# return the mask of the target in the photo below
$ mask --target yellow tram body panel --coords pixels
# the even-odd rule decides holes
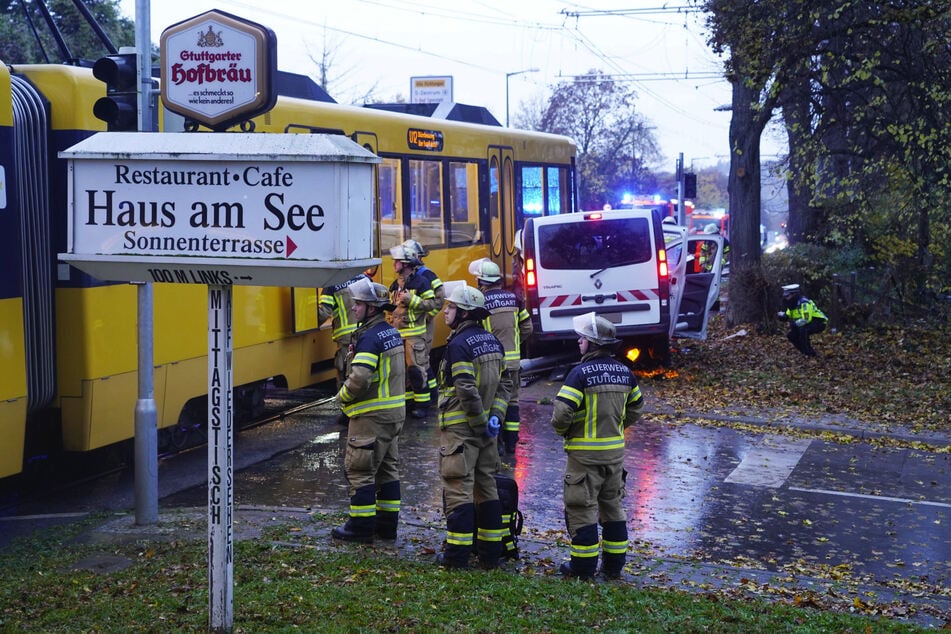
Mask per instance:
[[[57,294],[58,314],[58,380],[65,450],[84,451],[130,438],[134,430],[134,410],[137,397],[137,291],[134,285],[118,284],[85,288],[60,289]],[[332,345],[328,331],[292,332],[291,289],[278,287],[234,287],[233,336],[235,386],[281,375],[292,390],[332,377],[331,371],[315,370],[312,360],[332,357]],[[207,393],[207,286],[183,284],[154,284],[154,395],[161,427],[176,424],[186,401]]]
[[[4,447],[0,454],[0,478],[20,472],[22,467],[27,405],[27,391],[22,301],[19,297],[0,300],[0,443]]]
[[[19,473],[22,468],[27,408],[27,388],[22,297],[0,297],[0,447],[0,478]],[[13,112],[11,93],[11,81],[8,67],[0,64],[0,114],[0,124],[5,138],[12,138]],[[0,178],[0,198],[7,200],[11,174],[6,172],[6,159],[4,159],[4,168]],[[0,213],[12,213],[5,205],[0,207]],[[4,276],[14,275],[9,271],[3,271]]]
[[[514,162],[562,169],[569,177],[574,169],[575,144],[563,137],[359,107],[280,97],[274,109],[254,119],[255,131],[275,133],[340,131],[389,161],[389,199],[396,213],[382,214],[380,175],[385,168],[378,166],[376,241],[384,258],[376,279],[387,286],[396,278],[387,248],[412,236],[431,249],[424,262],[443,280],[470,280],[468,262],[488,255],[501,262],[510,257],[514,230],[511,178],[501,186],[507,193],[489,192],[489,181],[504,181]],[[63,449],[85,451],[133,437],[137,392],[137,288],[127,284],[76,283],[75,278],[55,289],[56,397],[62,424]],[[317,323],[318,288],[234,287],[233,337],[235,386],[277,378],[293,389],[334,378],[331,330]],[[207,393],[207,288],[199,284],[154,284],[154,395],[161,428],[176,424],[187,401]],[[50,128],[60,148],[107,126],[92,115],[92,105],[106,90],[88,69],[59,65],[14,66],[49,100]],[[19,447],[5,448],[0,459],[0,475],[21,469],[26,408],[24,362],[22,303],[16,298],[0,300],[1,325],[20,337],[13,354],[6,334],[0,329],[0,376],[4,389],[19,393],[0,394],[0,432],[5,443],[19,442]],[[438,162],[439,191],[448,191],[461,172],[465,181],[463,218],[456,218],[449,198],[441,198],[431,214],[410,201],[414,163]],[[408,141],[413,131],[439,135],[439,147],[412,146]],[[13,126],[10,98],[0,99],[0,125]],[[443,345],[448,332],[441,314],[436,316],[435,347]],[[0,88],[9,94],[9,69],[0,70]],[[53,209],[55,222],[64,222],[65,209]]]

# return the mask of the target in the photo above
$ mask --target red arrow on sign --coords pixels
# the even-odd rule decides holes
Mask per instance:
[[[297,249],[297,246],[291,238],[290,235],[286,237],[287,244],[286,253],[286,257],[290,257],[293,252]]]

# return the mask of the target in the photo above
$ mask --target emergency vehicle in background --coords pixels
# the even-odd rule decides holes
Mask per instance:
[[[625,194],[620,202],[615,208],[620,209],[657,209],[661,214],[662,218],[669,217],[678,220],[678,201],[676,198],[667,200],[659,196],[647,197],[641,197]],[[685,200],[685,213],[688,220],[694,212],[694,203],[689,200]]]
[[[712,225],[717,228],[717,233],[729,240],[730,228],[730,214],[723,208],[712,210],[695,209],[688,218],[687,226],[689,234],[703,234]]]
[[[686,227],[663,222],[662,210],[637,208],[589,211],[527,219],[523,230],[525,299],[533,325],[533,355],[573,343],[578,339],[571,324],[574,317],[592,311],[615,324],[618,336],[625,344],[624,356],[632,361],[645,360],[655,365],[668,361],[671,337],[705,338],[709,312],[719,295],[721,257],[711,257],[709,266],[699,267],[694,263],[696,252],[714,253],[723,248],[723,238],[717,235],[688,236]]]

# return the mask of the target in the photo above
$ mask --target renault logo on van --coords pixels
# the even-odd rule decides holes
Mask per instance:
[[[601,288],[603,284],[601,280],[600,279],[596,279],[594,284],[597,289],[599,289]]]

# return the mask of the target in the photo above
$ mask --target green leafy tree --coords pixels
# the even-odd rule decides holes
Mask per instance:
[[[578,145],[579,199],[582,208],[595,209],[606,203],[615,202],[621,189],[634,181],[642,163],[658,158],[656,141],[646,120],[635,111],[635,92],[625,88],[598,70],[590,70],[586,74],[555,86],[539,124],[540,130],[572,137]]]
[[[58,42],[38,2],[7,0],[0,9],[0,60],[7,63],[77,63],[83,60],[92,61],[109,52],[71,0],[50,0],[45,3],[51,20],[58,30],[63,42]],[[134,22],[121,16],[119,0],[86,0],[85,5],[116,48],[123,46],[134,46],[135,37]]]

